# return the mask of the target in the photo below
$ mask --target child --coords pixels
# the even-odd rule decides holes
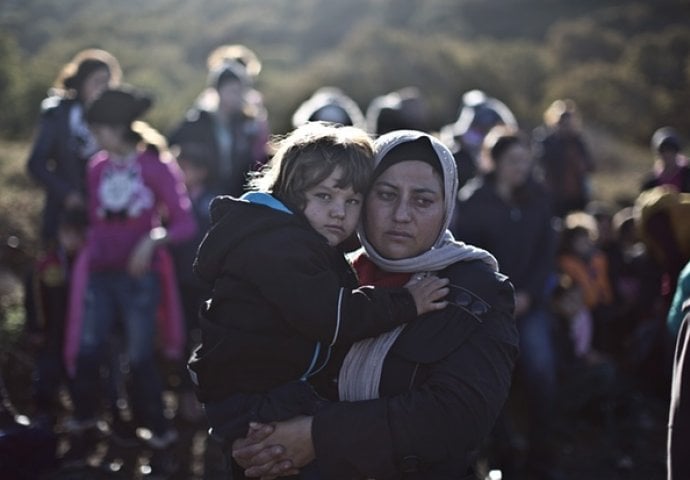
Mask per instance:
[[[444,308],[447,281],[432,276],[406,288],[383,289],[358,286],[356,276],[338,246],[354,233],[373,165],[373,150],[370,138],[360,129],[312,122],[298,128],[284,140],[266,169],[250,183],[254,191],[240,198],[217,197],[211,205],[212,225],[200,247],[195,263],[196,274],[213,284],[213,295],[201,313],[202,344],[190,361],[190,368],[214,435],[228,443],[246,434],[249,421],[269,422],[315,412],[321,401],[306,381],[324,367],[334,344],[345,344],[389,330],[426,312]]]
[[[583,297],[584,303],[591,313],[594,323],[594,345],[599,349],[605,352],[611,352],[615,344],[612,328],[614,300],[613,292],[608,273],[608,262],[606,256],[596,244],[598,234],[596,221],[593,216],[583,211],[577,211],[567,215],[564,220],[564,227],[561,233],[560,242],[557,260],[560,272],[570,277],[580,287]]]
[[[178,288],[184,316],[187,336],[185,355],[174,367],[179,379],[178,415],[190,422],[203,421],[203,412],[194,392],[186,367],[187,358],[200,342],[200,334],[198,322],[199,309],[210,294],[209,288],[194,274],[193,263],[198,247],[210,225],[209,205],[216,195],[208,183],[210,175],[210,152],[204,143],[182,143],[177,150],[176,155],[192,205],[192,209],[198,228],[197,235],[171,248],[174,261]]]
[[[180,319],[172,261],[162,246],[191,238],[197,230],[190,209],[191,205],[177,164],[165,150],[159,134],[142,122],[134,122],[152,106],[149,98],[131,89],[112,89],[106,91],[90,105],[86,117],[94,135],[103,149],[90,160],[87,173],[88,207],[90,226],[84,251],[78,260],[72,285],[74,291],[79,291],[75,284],[85,285],[82,299],[71,301],[71,329],[80,328],[78,339],[74,404],[76,420],[92,419],[98,414],[99,398],[93,387],[98,383],[99,371],[116,321],[121,321],[125,336],[125,349],[130,366],[132,412],[137,424],[149,430],[143,438],[150,447],[161,450],[172,444],[178,436],[163,413],[162,387],[155,356],[156,319],[160,301],[168,307],[166,319]],[[73,368],[75,351],[70,348],[65,355],[69,368]],[[169,345],[171,355],[176,346],[181,351],[181,340],[178,345]],[[78,308],[83,308],[83,315],[79,315]],[[81,318],[81,325],[72,322]],[[165,214],[165,228],[161,221]]]
[[[598,402],[604,407],[613,400],[616,388],[616,370],[613,362],[606,356],[598,352],[592,345],[592,317],[584,301],[581,287],[566,275],[561,275],[551,297],[551,308],[558,322],[556,328],[557,337],[559,341],[559,356],[560,392],[558,405],[565,415],[580,414],[587,405]]]
[[[86,209],[74,207],[62,211],[58,220],[56,246],[48,250],[37,259],[28,281],[26,296],[27,330],[29,341],[36,349],[36,367],[33,380],[33,394],[36,420],[52,426],[59,413],[58,395],[61,385],[69,385],[68,379],[63,367],[62,356],[69,285],[73,262],[84,242],[87,223]]]

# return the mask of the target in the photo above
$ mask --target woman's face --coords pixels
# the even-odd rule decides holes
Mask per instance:
[[[244,85],[239,81],[225,81],[217,88],[219,101],[218,107],[221,112],[226,114],[235,112],[241,110],[244,101],[245,89]]]
[[[511,187],[515,188],[523,185],[528,178],[532,168],[532,156],[530,150],[523,145],[516,143],[503,152],[502,156],[496,164],[496,174],[498,181]]]
[[[109,85],[111,78],[110,72],[108,68],[101,68],[94,71],[84,80],[80,90],[80,98],[85,106],[89,106],[102,92],[106,90]]]
[[[445,208],[443,202],[444,194],[441,178],[428,163],[417,160],[410,160],[394,164],[380,175],[375,181],[365,201],[365,215],[364,226],[369,242],[382,256],[391,259],[400,259],[412,257],[424,252],[432,246],[438,237],[444,221]]]

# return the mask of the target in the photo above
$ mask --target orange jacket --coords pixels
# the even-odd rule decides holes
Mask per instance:
[[[608,260],[602,252],[595,252],[588,264],[573,254],[564,254],[560,255],[558,261],[560,270],[565,274],[569,275],[581,288],[586,305],[591,309],[601,305],[610,305],[613,301],[613,294],[608,275]]]

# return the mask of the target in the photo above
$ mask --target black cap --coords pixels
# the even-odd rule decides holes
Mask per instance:
[[[114,125],[129,125],[135,120],[144,114],[152,105],[152,99],[145,95],[130,88],[120,88],[116,89],[109,89],[105,91],[91,104],[86,113],[87,123]]]

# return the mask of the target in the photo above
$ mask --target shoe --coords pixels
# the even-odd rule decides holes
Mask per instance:
[[[65,467],[78,467],[87,466],[88,458],[93,452],[98,442],[98,433],[96,428],[74,432],[69,435],[69,446],[66,452],[60,458],[61,465]]]
[[[174,452],[165,450],[159,450],[153,452],[146,467],[142,468],[143,478],[149,480],[162,480],[171,478],[179,469],[179,464],[175,456]]]
[[[170,428],[161,434],[155,434],[150,429],[140,428],[136,432],[138,437],[142,440],[144,444],[155,450],[163,450],[168,448],[176,442],[178,438],[178,434],[176,430],[172,428]]]
[[[139,446],[141,442],[138,436],[136,427],[130,422],[123,420],[116,416],[110,426],[110,439],[118,446],[127,448],[132,447]]]

